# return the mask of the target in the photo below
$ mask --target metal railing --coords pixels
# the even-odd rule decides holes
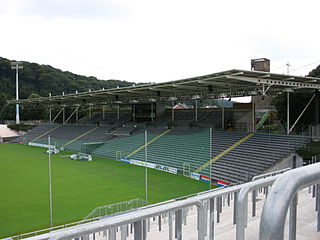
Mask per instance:
[[[34,231],[17,235],[12,236],[1,240],[16,240],[25,239],[37,236],[41,236],[40,239],[48,239],[43,236],[47,236],[45,235],[50,232],[67,228],[72,227],[77,225],[82,224],[89,222],[95,221],[101,219],[99,218],[95,218],[97,219],[90,218],[92,219],[83,220],[75,222],[65,224],[52,227]]]
[[[253,181],[263,178],[264,178],[277,175],[280,174],[281,174],[292,169],[293,168],[286,168],[282,169],[271,172],[259,175],[253,177],[252,180]]]
[[[275,180],[279,177],[279,175],[275,175],[275,176],[264,178],[244,184],[244,186],[240,191],[237,199],[236,206],[237,204],[236,213],[236,239],[239,240],[244,240],[245,238],[245,228],[247,227],[248,223],[248,196],[251,191],[252,193],[252,216],[254,217],[256,214],[256,196],[257,192],[256,191],[262,188],[264,189],[264,192],[267,196],[268,192],[269,186],[271,186]]]
[[[144,199],[138,198],[130,200],[114,203],[97,207],[86,216],[83,220],[89,219],[91,218],[95,219],[99,217],[109,216],[112,215],[142,207],[146,205],[147,203]]]
[[[72,239],[82,237],[85,239],[95,239],[96,233],[107,232],[108,238],[112,240],[117,239],[116,235],[123,240],[128,239],[130,228],[132,232],[132,237],[136,240],[145,240],[150,226],[150,219],[158,219],[158,224],[159,232],[162,228],[161,223],[165,215],[168,226],[167,240],[175,239],[182,240],[182,228],[186,221],[188,209],[195,206],[197,209],[197,225],[190,225],[197,236],[195,238],[200,240],[209,239],[214,239],[215,231],[215,222],[220,223],[221,217],[224,205],[231,206],[233,199],[233,216],[230,220],[230,224],[236,224],[242,227],[245,220],[242,216],[246,214],[238,205],[242,198],[242,192],[254,189],[260,190],[269,187],[278,176],[268,177],[270,178],[261,179],[249,183],[216,190],[215,189],[200,193],[189,197],[170,200],[166,202],[144,207],[127,213],[104,218],[100,220],[79,225],[70,228],[52,232],[30,238],[33,240],[57,240]],[[238,196],[240,196],[239,200],[237,201]],[[120,233],[116,232],[120,229]]]
[[[258,213],[256,207],[258,194],[263,194],[268,197],[264,205],[260,225],[260,240],[283,240],[283,234],[286,214],[291,204],[289,223],[290,235],[290,240],[294,240],[296,231],[297,191],[302,188],[315,184],[318,184],[313,187],[313,194],[316,198],[318,213],[318,232],[320,229],[320,183],[320,163],[309,166],[303,167],[285,172],[285,173],[260,179],[244,184],[221,189],[214,189],[196,194],[159,203],[147,206],[121,214],[103,218],[90,222],[79,225],[74,225],[70,228],[62,229],[29,238],[29,240],[54,240],[77,239],[89,239],[94,240],[102,233],[105,238],[112,240],[119,239],[124,240],[128,239],[143,240],[147,239],[147,233],[150,239],[154,239],[155,229],[150,229],[151,224],[155,225],[159,232],[163,231],[160,239],[183,239],[183,235],[190,238],[185,231],[187,220],[188,212],[191,207],[196,207],[194,222],[190,222],[193,216],[188,217],[189,224],[192,234],[196,235],[193,239],[197,239],[202,240],[207,239],[212,240],[215,238],[216,224],[222,221],[221,215],[223,211],[223,206],[230,206],[233,210],[233,216],[227,220],[231,226],[235,225],[235,234],[234,239],[241,240],[245,240],[245,230],[247,226],[255,226],[248,219],[249,193],[252,197],[251,207],[252,218]]]
[[[297,204],[297,192],[301,189],[316,184],[316,187],[313,188],[316,199],[317,223],[317,231],[320,231],[320,184],[320,163],[314,164],[292,170],[285,173],[278,178],[273,185],[264,205],[260,221],[260,240],[284,240],[284,231],[286,216],[290,205],[289,226],[289,239],[292,240],[296,239]]]
[[[313,155],[309,164],[313,164],[319,162],[320,162],[320,154],[314,156]]]

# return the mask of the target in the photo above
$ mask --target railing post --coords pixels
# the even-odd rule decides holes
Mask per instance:
[[[255,217],[256,215],[256,190],[252,190],[252,217]]]
[[[121,240],[126,240],[127,238],[127,234],[128,236],[127,229],[128,231],[127,225],[123,225],[120,227],[121,233]]]
[[[209,240],[213,240],[214,238],[214,198],[210,199],[210,210],[209,225]]]
[[[289,224],[289,240],[296,240],[296,230],[297,212],[297,193],[292,200],[292,201],[290,205],[290,209]]]
[[[233,212],[233,224],[236,224],[237,223],[236,218],[237,220],[236,216],[237,208],[237,202],[238,192],[236,192],[238,191],[234,192],[234,197]]]
[[[205,235],[205,231],[206,227],[204,224],[204,220],[205,216],[206,213],[203,205],[199,202],[197,205],[198,217],[199,221],[197,222],[199,223],[198,230],[198,240],[204,240]]]
[[[242,194],[244,195],[244,199],[238,198],[237,204],[236,223],[236,239],[239,240],[244,240],[245,238],[245,231],[247,214],[247,210],[248,198],[246,194]],[[240,194],[242,195],[240,190]]]
[[[108,232],[109,238],[109,240],[116,240],[116,230],[113,226],[112,228],[110,228]]]
[[[218,224],[220,221],[220,211],[219,206],[220,208],[220,202],[219,204],[220,198],[218,197],[216,197],[216,206],[217,220],[216,220]]]
[[[142,226],[141,221],[138,221],[134,222],[134,240],[142,240]]]
[[[203,236],[208,237],[209,234],[208,223],[210,220],[208,216],[208,212],[210,215],[210,200],[206,200],[205,202],[206,204],[204,210],[205,222],[204,233],[205,235]]]
[[[316,199],[318,208],[317,211],[317,232],[319,232],[320,230],[320,212],[319,208],[320,202],[320,184],[315,185],[317,186],[317,197]]]
[[[175,236],[177,240],[182,240],[182,211],[181,209],[176,211],[175,212],[175,235],[177,236]]]
[[[147,236],[147,231],[146,220],[144,220],[146,219],[142,220],[142,225],[143,233],[142,231],[143,238],[141,239],[146,240]]]
[[[160,232],[162,228],[161,225],[161,215],[159,215],[158,218],[158,226]]]
[[[169,214],[169,218],[168,222],[169,226],[169,240],[172,240],[172,213],[170,212]]]

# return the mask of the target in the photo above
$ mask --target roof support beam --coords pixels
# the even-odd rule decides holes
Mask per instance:
[[[172,84],[172,87],[181,89],[190,90],[195,91],[193,90],[197,90],[199,89],[198,85],[197,87],[182,85],[184,84]],[[203,86],[202,89],[205,89]]]
[[[304,113],[311,103],[313,99],[314,99],[316,94],[314,94],[309,101],[305,107],[296,120],[289,130],[289,134],[293,129]]]
[[[61,113],[63,111],[64,107],[62,108],[61,109],[50,123],[53,123]]]
[[[271,84],[279,86],[294,87],[300,87],[312,89],[320,89],[320,84],[314,84],[302,82],[294,81],[290,81],[282,79],[280,80],[275,80],[267,79],[269,80],[256,78],[239,76],[226,75],[227,80],[228,79],[231,79],[243,81],[248,82],[259,84],[264,84],[262,83],[268,84],[272,83]]]
[[[157,87],[158,88],[149,87],[148,89],[152,91],[154,91],[159,92],[157,91],[162,92],[167,92],[172,93],[173,91],[168,89]]]
[[[147,95],[145,90],[141,89],[137,90],[139,89],[135,90],[127,90],[128,93],[138,94],[141,95],[139,94]]]
[[[241,72],[235,72],[237,73],[233,73],[230,75],[234,76],[243,75],[245,73]]]
[[[265,84],[263,84],[262,87],[263,87],[262,90],[262,95],[266,95],[267,91],[271,88],[272,85],[270,85],[266,88],[268,89],[265,89]]]
[[[258,76],[261,78],[270,78],[270,74],[264,74],[266,75]]]
[[[78,111],[78,107],[75,108],[75,109],[70,115],[64,123],[64,125],[69,121],[74,114]]]

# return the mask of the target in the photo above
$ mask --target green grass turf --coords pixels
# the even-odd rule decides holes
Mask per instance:
[[[53,213],[54,226],[69,222],[81,220],[97,206],[138,198],[145,198],[145,168],[103,158],[94,157],[93,162],[75,161],[61,156],[67,153],[62,152],[57,155],[52,156]],[[16,234],[49,227],[49,199],[48,176],[48,156],[43,148],[39,148],[16,144],[0,144],[0,238]],[[148,169],[148,196],[150,204],[209,189],[209,185],[202,182],[181,176],[155,170]]]

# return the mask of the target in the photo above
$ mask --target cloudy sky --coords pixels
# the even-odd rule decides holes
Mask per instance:
[[[234,68],[241,69],[250,69],[250,58],[266,57],[270,59],[272,72],[285,73],[287,61],[291,65],[290,70],[293,75],[305,75],[320,63],[320,45],[319,16],[320,0],[271,0],[265,1],[251,0],[199,0],[195,1],[183,0],[0,0],[0,56],[6,58],[48,64],[61,69],[88,76],[95,76],[101,79],[116,79],[139,82],[160,82],[213,73]]]

